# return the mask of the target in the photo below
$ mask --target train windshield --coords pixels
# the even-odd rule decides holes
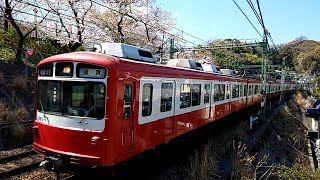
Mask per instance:
[[[89,117],[98,119],[102,119],[105,115],[105,84],[101,82],[82,82],[60,81],[48,81],[40,80],[38,84],[38,95],[37,110],[42,112],[43,111],[48,114],[63,116],[70,116]]]

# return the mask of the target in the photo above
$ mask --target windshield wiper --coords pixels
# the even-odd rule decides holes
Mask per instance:
[[[79,123],[83,123],[81,122],[85,119],[84,118],[88,116],[95,107],[95,105],[92,105],[94,106],[90,106],[92,107],[86,112],[84,116],[79,119],[81,120],[77,122]]]
[[[44,109],[42,103],[41,99],[39,99],[39,100],[41,107],[42,112],[45,119],[47,119]]]

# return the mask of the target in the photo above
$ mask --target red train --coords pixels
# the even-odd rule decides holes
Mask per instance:
[[[204,72],[198,70],[170,67],[152,62],[152,55],[150,51],[121,44],[109,44],[108,48],[113,47],[112,51],[103,50],[104,45],[100,45],[100,51],[113,55],[95,52],[78,52],[56,55],[43,60],[37,66],[37,79],[35,103],[34,141],[33,147],[35,151],[46,156],[45,164],[55,171],[64,162],[84,165],[101,166],[112,166],[127,159],[171,140],[185,133],[235,112],[261,102],[261,82],[257,80]],[[267,89],[267,97],[271,98],[280,95],[280,84],[270,82]],[[294,86],[288,83],[285,93],[293,92]],[[127,58],[121,56],[127,53]]]

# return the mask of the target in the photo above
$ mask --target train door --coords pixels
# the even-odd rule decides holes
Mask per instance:
[[[133,112],[134,108],[133,106],[135,97],[135,93],[134,88],[135,90],[134,82],[125,82],[124,86],[123,101],[123,111],[121,121],[121,147],[122,151],[128,150],[132,149],[134,132],[133,131],[134,117]]]
[[[210,98],[211,92],[211,83],[206,83],[204,87],[204,96],[205,112],[205,119],[210,119],[211,117],[211,96]]]
[[[161,104],[160,111],[163,112],[168,113],[169,117],[165,122],[164,120],[165,126],[165,136],[174,132],[174,125],[175,107],[175,89],[176,85],[175,81],[166,81],[162,83],[161,88]]]

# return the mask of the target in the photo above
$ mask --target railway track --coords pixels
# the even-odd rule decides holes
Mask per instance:
[[[11,176],[18,175],[25,172],[30,171],[34,169],[39,167],[40,162],[43,160],[42,156],[31,150],[29,151],[14,155],[3,158],[0,159],[0,179],[4,179],[9,177]]]

